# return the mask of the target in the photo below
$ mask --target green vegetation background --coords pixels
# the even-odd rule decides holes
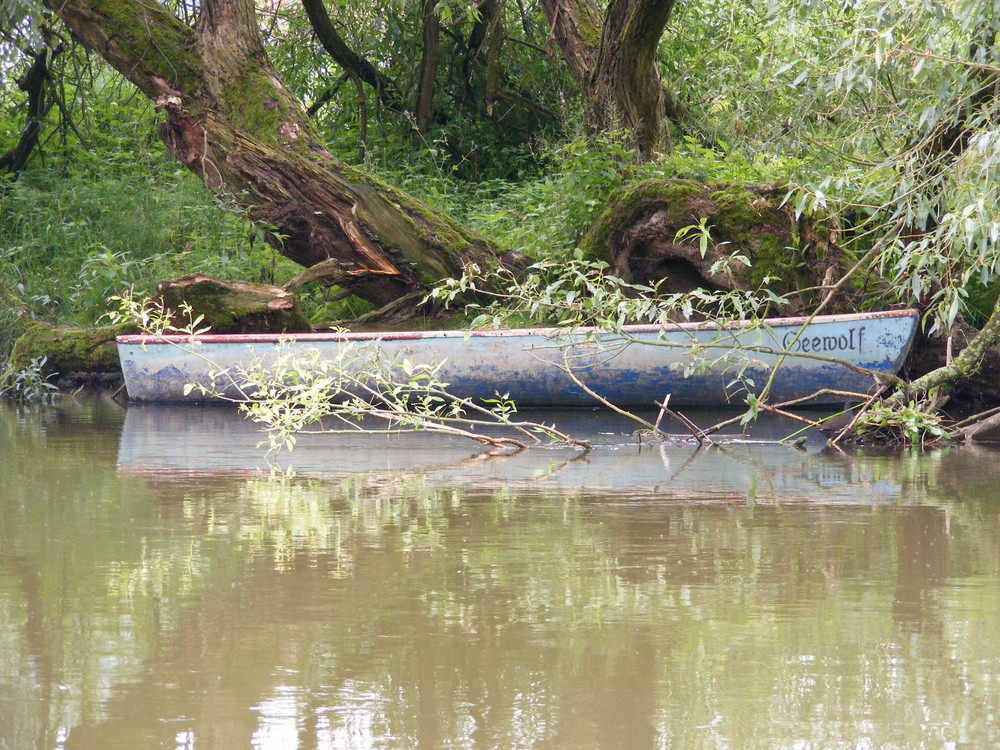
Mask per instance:
[[[334,94],[315,116],[335,155],[372,171],[501,244],[535,259],[572,259],[579,239],[615,190],[637,180],[659,177],[788,184],[797,210],[829,206],[850,213],[862,228],[853,241],[866,248],[897,218],[938,227],[926,246],[899,251],[888,245],[876,263],[897,284],[900,299],[924,296],[952,317],[960,308],[983,320],[997,293],[989,288],[1000,264],[996,188],[1000,149],[991,109],[970,113],[967,104],[986,74],[996,76],[998,51],[979,41],[998,24],[993,1],[981,0],[933,4],[900,4],[871,0],[833,7],[802,0],[749,3],[706,0],[677,6],[660,47],[660,72],[665,85],[689,109],[698,125],[674,132],[675,152],[650,163],[638,163],[622,134],[585,137],[579,94],[557,54],[543,54],[548,27],[537,5],[507,6],[504,68],[555,115],[538,121],[523,112],[506,120],[487,110],[481,80],[439,80],[435,106],[440,117],[425,135],[417,134],[412,121],[362,98],[316,43],[297,4],[281,4],[273,15],[261,14],[269,57],[285,81],[306,103],[318,103],[328,89]],[[281,284],[300,271],[262,241],[266,228],[252,226],[231,196],[212,194],[167,155],[154,130],[159,118],[148,102],[101,61],[70,44],[58,60],[57,103],[48,113],[39,148],[23,175],[0,185],[0,358],[8,352],[25,316],[85,326],[100,320],[108,297],[130,288],[145,295],[158,281],[192,273]],[[347,40],[412,89],[419,66],[421,19],[411,5],[341,3],[336,10]],[[36,45],[40,32],[23,19],[0,44],[0,154],[15,144],[24,125],[24,95],[16,84],[27,63],[10,38]],[[913,143],[951,120],[973,129],[976,147],[922,192]],[[313,322],[351,318],[367,310],[356,298],[333,302],[337,290],[303,292]],[[441,20],[464,33],[475,18],[463,4],[441,3]]]

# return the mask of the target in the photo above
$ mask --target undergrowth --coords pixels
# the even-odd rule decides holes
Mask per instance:
[[[386,180],[398,185],[417,197],[455,217],[474,230],[537,261],[570,258],[580,238],[614,191],[634,182],[650,179],[690,179],[710,183],[786,183],[805,167],[800,160],[763,155],[751,157],[734,150],[727,153],[709,149],[688,138],[677,144],[673,153],[645,163],[637,162],[625,133],[614,133],[598,137],[581,137],[567,143],[555,144],[541,149],[537,157],[540,171],[517,181],[492,180],[470,183],[455,179],[450,173],[411,164],[391,167],[378,161],[369,166]]]
[[[273,276],[273,250],[249,242],[247,222],[219,210],[199,182],[184,172],[160,174],[122,171],[102,177],[80,174],[62,175],[48,169],[26,173],[0,202],[0,279],[34,317],[86,325],[102,315],[107,297],[125,288],[151,289],[156,281],[198,271],[227,278],[259,280]]]
[[[57,386],[49,381],[50,376],[46,376],[44,372],[46,357],[41,357],[31,361],[28,366],[17,371],[8,365],[0,365],[0,399],[23,403],[51,403],[57,396],[59,392]]]
[[[142,295],[151,294],[157,281],[199,272],[223,278],[281,284],[302,270],[266,245],[232,199],[210,194],[195,177],[165,156],[148,155],[136,163],[111,159],[102,171],[92,158],[30,168],[0,199],[0,284],[9,292],[0,304],[0,353],[8,351],[17,331],[17,321],[25,316],[74,325],[94,325],[106,309],[106,299],[130,289]],[[709,181],[775,181],[787,178],[797,165],[788,161],[753,161],[736,154],[723,155],[688,142],[680,143],[674,154],[644,165],[636,162],[624,136],[612,135],[596,139],[581,139],[537,151],[535,162],[541,170],[514,182],[493,179],[472,184],[421,152],[408,163],[370,158],[367,168],[488,237],[537,261],[570,258],[578,238],[613,191],[636,179],[686,177]],[[336,290],[311,289],[300,291],[306,313],[314,323],[350,319],[371,308],[357,299],[338,300]]]

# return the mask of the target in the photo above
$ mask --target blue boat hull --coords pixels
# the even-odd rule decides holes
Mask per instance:
[[[373,348],[385,362],[443,363],[439,376],[456,396],[487,398],[505,394],[522,406],[593,406],[598,403],[588,389],[621,407],[651,406],[669,396],[671,406],[719,406],[744,403],[748,392],[759,392],[777,365],[778,370],[769,393],[773,402],[805,397],[822,389],[867,393],[876,385],[872,373],[895,373],[901,366],[916,331],[917,317],[913,311],[885,312],[803,318],[783,318],[724,326],[693,324],[627,326],[620,334],[590,329],[526,329],[418,332],[379,334],[202,335],[195,338],[180,336],[121,336],[117,342],[127,390],[132,400],[146,402],[190,402],[207,400],[197,389],[185,395],[186,384],[212,385],[211,372],[225,368],[233,374],[254,361],[266,367],[282,351],[306,352],[315,348],[323,357],[334,358],[347,347],[356,350]],[[842,396],[830,396],[815,403],[842,403]],[[226,395],[234,398],[238,393],[232,387]]]

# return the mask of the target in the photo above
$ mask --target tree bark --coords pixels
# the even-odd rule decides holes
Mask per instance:
[[[348,74],[356,77],[375,89],[377,99],[389,109],[403,113],[407,112],[403,97],[396,83],[382,72],[368,60],[349,47],[339,34],[330,19],[322,0],[302,0],[302,4],[315,34],[325,50]]]
[[[416,121],[417,131],[422,135],[426,134],[434,116],[434,103],[433,99],[438,66],[440,46],[440,25],[436,12],[437,0],[423,0],[423,38],[420,81],[418,101],[416,111]]]
[[[311,330],[309,322],[298,308],[292,294],[285,289],[257,283],[221,280],[201,274],[194,274],[177,279],[158,283],[156,289],[163,306],[176,314],[187,305],[192,318],[202,317],[202,325],[210,327],[211,333],[282,333],[307,332]],[[179,320],[183,325],[189,321]]]
[[[592,0],[542,0],[542,5],[550,24],[551,32],[567,65],[582,89],[588,130],[595,132],[623,129],[630,131],[638,154],[647,159],[670,149],[670,139],[666,124],[666,116],[669,99],[660,79],[657,63],[657,47],[674,6],[674,0],[612,0],[603,19]]]
[[[550,25],[551,40],[557,45],[566,64],[574,78],[585,92],[596,67],[600,51],[603,22],[600,12],[593,0],[541,0],[541,4]]]
[[[11,353],[10,365],[17,370],[27,367],[33,361],[45,357],[43,371],[48,374],[68,375],[72,373],[87,373],[92,375],[102,373],[120,373],[120,366],[115,339],[117,335],[136,332],[132,326],[109,326],[97,328],[78,328],[66,326],[56,326],[38,321],[32,321],[27,324],[25,333],[17,340]]]
[[[616,275],[639,284],[656,284],[662,292],[673,293],[702,288],[717,290],[755,289],[765,284],[774,292],[787,295],[793,303],[793,312],[808,310],[822,290],[846,271],[838,243],[838,225],[834,216],[795,217],[794,209],[784,203],[787,186],[728,184],[709,185],[689,180],[645,180],[614,193],[579,244],[589,259],[609,261]],[[718,263],[736,254],[748,257],[750,266],[734,260],[726,268]],[[849,301],[841,296],[834,300],[834,309],[844,309]],[[702,248],[701,222],[709,236]]]
[[[27,94],[27,107],[25,124],[17,144],[6,153],[0,156],[0,174],[5,173],[15,178],[26,166],[30,157],[38,143],[43,123],[53,103],[45,97],[51,63],[62,50],[62,45],[50,51],[46,46],[37,51],[24,49],[25,54],[32,58],[33,62],[23,76],[17,80],[17,87]]]
[[[611,0],[606,17],[596,67],[592,75],[592,83],[585,95],[586,117],[592,129],[602,131],[624,127],[630,130],[640,154],[650,157],[669,147],[669,135],[666,129],[665,112],[666,100],[657,65],[657,48],[674,5],[673,0]]]
[[[44,0],[87,48],[95,51],[157,103],[165,118],[159,133],[172,154],[211,188],[230,197],[270,230],[269,241],[285,256],[307,267],[334,257],[349,269],[338,283],[379,306],[410,292],[425,289],[438,280],[458,274],[466,262],[496,263],[496,253],[490,244],[447,217],[366,174],[332,158],[301,103],[285,87],[268,62],[261,43],[251,0],[204,0],[199,26],[192,31],[159,4],[132,0]]]

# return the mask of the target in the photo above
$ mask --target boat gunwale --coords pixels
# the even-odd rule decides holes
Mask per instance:
[[[423,331],[374,332],[253,333],[233,334],[132,334],[116,336],[116,342],[123,345],[182,344],[195,341],[206,344],[240,344],[296,342],[404,341],[455,338],[491,338],[502,337],[517,338],[538,337],[554,339],[564,335],[581,336],[603,333],[615,334],[619,331],[593,326],[575,327],[511,328],[465,330],[459,329]],[[739,320],[720,325],[711,321],[701,322],[634,324],[622,326],[621,332],[629,335],[714,330],[737,330],[753,326],[772,327],[802,327],[807,324],[842,323],[893,318],[910,318],[919,316],[917,309],[908,309],[827,315],[768,318],[761,320]]]

